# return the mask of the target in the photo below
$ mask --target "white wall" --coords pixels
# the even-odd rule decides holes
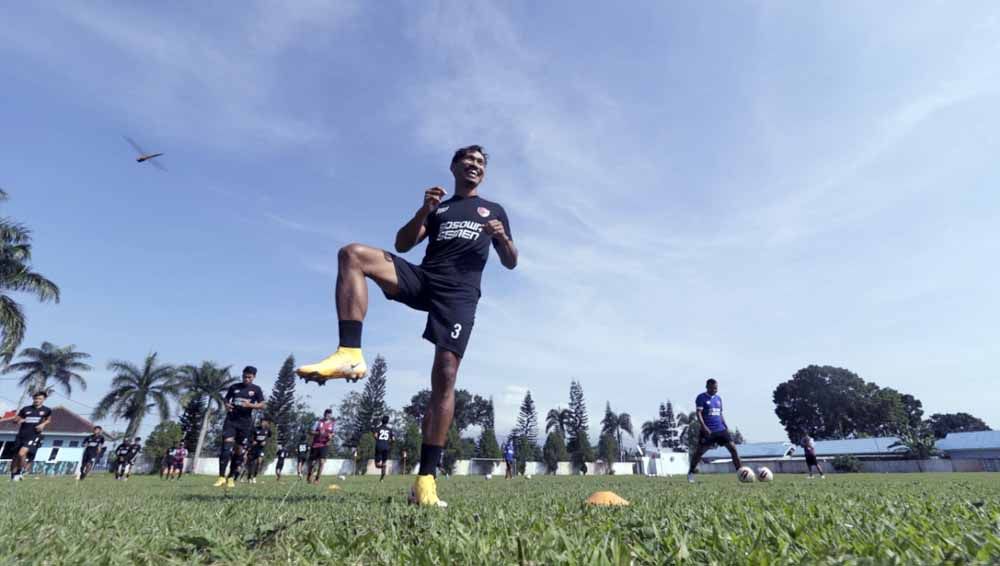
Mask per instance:
[[[909,473],[932,472],[969,472],[1000,471],[1000,460],[966,459],[931,459],[927,460],[861,460],[862,473]],[[777,474],[804,474],[808,472],[805,461],[801,459],[772,459],[770,460],[760,460],[744,461],[744,464],[754,468],[765,466]],[[698,469],[702,473],[735,473],[732,463],[722,463],[700,464]],[[820,458],[819,461],[826,474],[837,473],[830,459]]]
[[[505,465],[501,462],[493,462],[481,460],[459,460],[455,466],[455,475],[485,475],[489,473],[496,475],[504,475]],[[327,459],[322,474],[326,476],[351,475],[354,471],[353,461],[345,459]],[[218,475],[218,458],[205,457],[198,460],[198,468],[194,473],[205,475]],[[525,474],[534,475],[545,475],[546,471],[544,462],[526,462]],[[634,466],[632,462],[614,463],[614,471],[616,475],[633,475]],[[573,475],[577,473],[570,462],[560,462],[555,475]],[[602,463],[588,463],[588,474],[606,474],[606,465]],[[285,462],[283,474],[288,475],[296,473],[296,459],[288,458]],[[679,467],[672,465],[683,471],[673,471],[669,473],[685,473],[687,468],[687,454],[676,454],[678,462],[683,458],[683,462]],[[387,463],[389,467],[388,474],[399,474],[399,461],[392,460]],[[381,473],[374,465],[374,461],[369,461],[366,474],[375,475]],[[261,475],[274,475],[275,461],[271,461]],[[667,461],[664,458],[663,470],[668,470]]]

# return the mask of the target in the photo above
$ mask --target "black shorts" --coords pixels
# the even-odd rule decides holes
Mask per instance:
[[[98,454],[97,449],[91,448],[86,448],[83,453],[82,462],[84,464],[90,463],[96,459]]]
[[[437,346],[450,351],[461,357],[464,355],[474,323],[480,292],[477,288],[464,284],[446,276],[439,275],[412,264],[390,253],[393,260],[399,288],[397,296],[384,295],[389,299],[405,304],[416,310],[427,312],[428,316],[423,337]]]
[[[276,461],[276,469],[277,471],[281,471],[283,469],[285,460],[284,458],[278,458]]]
[[[255,460],[260,459],[263,455],[264,451],[264,447],[251,447],[249,453],[249,460]]]
[[[815,454],[808,454],[808,452],[805,456],[805,460],[807,464],[807,466],[818,466],[818,462],[816,457]]]
[[[703,431],[700,437],[700,446],[723,446],[732,442],[732,439],[728,430],[722,430],[724,431],[714,432],[706,435]]]
[[[383,463],[387,461],[389,457],[390,450],[388,446],[380,447],[376,445],[375,456],[375,463]]]
[[[171,466],[169,466],[179,470],[183,469],[184,465],[184,460],[180,459],[175,459],[171,461]]]
[[[34,452],[37,448],[39,443],[38,441],[41,435],[42,434],[35,431],[29,431],[24,433],[19,433],[15,440],[15,451],[18,451],[22,448],[28,448],[28,452]]]
[[[224,423],[222,433],[223,439],[234,438],[236,445],[246,446],[252,434],[253,425],[252,420],[247,419],[236,420],[227,418]]]
[[[329,446],[324,446],[322,447],[312,447],[310,451],[309,459],[310,461],[323,460],[327,459],[328,450]]]

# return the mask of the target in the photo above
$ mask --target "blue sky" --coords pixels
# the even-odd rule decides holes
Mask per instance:
[[[837,365],[922,399],[927,413],[966,411],[1000,427],[1000,397],[994,360],[1000,336],[998,197],[1000,7],[993,3],[895,5],[866,3],[640,3],[628,9],[560,3],[303,3],[249,2],[238,11],[201,5],[19,4],[7,9],[10,26],[0,38],[4,147],[0,154],[0,183],[12,196],[4,211],[35,230],[35,267],[61,285],[64,301],[56,306],[25,302],[30,323],[25,345],[72,343],[95,357],[87,391],[73,394],[73,402],[91,405],[107,390],[109,358],[139,361],[152,350],[171,363],[257,364],[266,390],[286,355],[313,362],[337,345],[332,293],[338,247],[354,240],[386,248],[431,185],[451,186],[447,160],[457,146],[481,142],[492,156],[482,194],[505,205],[522,255],[518,269],[508,273],[494,258],[484,277],[484,296],[458,385],[496,400],[501,432],[513,423],[523,393],[530,389],[541,413],[567,402],[570,379],[581,380],[596,425],[607,401],[641,424],[667,399],[689,411],[707,376],[719,378],[728,421],[753,441],[783,438],[770,397],[775,386],[810,363]],[[428,383],[432,347],[421,339],[422,315],[383,300],[373,289],[364,345],[370,357],[383,352],[390,364],[389,402],[397,408]],[[123,134],[164,155],[167,174],[135,162]],[[318,410],[358,386],[297,387]]]

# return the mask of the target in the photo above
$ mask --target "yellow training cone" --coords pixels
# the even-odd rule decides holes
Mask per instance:
[[[333,491],[337,491],[341,489],[341,487],[340,486],[336,484],[333,484],[328,487],[328,490]]]
[[[609,506],[625,506],[629,505],[629,502],[611,491],[602,491],[593,493],[585,502],[590,505]]]

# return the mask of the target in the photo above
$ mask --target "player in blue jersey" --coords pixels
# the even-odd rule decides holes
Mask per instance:
[[[504,443],[503,452],[506,467],[505,474],[505,479],[513,479],[515,472],[515,465],[516,455],[514,441],[511,437]]]
[[[731,454],[733,463],[738,470],[742,465],[734,443],[729,433],[723,414],[722,398],[718,395],[718,382],[714,379],[708,379],[706,383],[706,392],[699,394],[696,400],[696,409],[700,431],[699,445],[691,458],[689,470],[687,477],[689,482],[694,483],[694,474],[701,459],[705,452],[716,446],[725,446]]]
[[[449,428],[453,420],[457,374],[471,334],[479,301],[482,275],[492,247],[505,268],[515,269],[519,253],[513,241],[507,214],[501,205],[480,197],[479,188],[486,174],[488,157],[482,147],[475,145],[458,149],[452,156],[450,170],[454,179],[454,194],[446,200],[444,187],[431,187],[424,192],[422,204],[410,220],[396,233],[395,250],[404,254],[426,239],[428,244],[424,258],[419,266],[387,251],[360,244],[350,244],[340,249],[336,294],[340,345],[335,353],[320,362],[299,367],[297,373],[301,378],[322,384],[331,379],[361,379],[368,369],[361,350],[362,327],[368,308],[368,279],[372,279],[388,298],[428,314],[423,337],[436,346],[431,374],[431,395],[422,425],[423,439],[418,473],[409,501],[422,505],[444,507],[436,492],[435,468],[443,454]]]

